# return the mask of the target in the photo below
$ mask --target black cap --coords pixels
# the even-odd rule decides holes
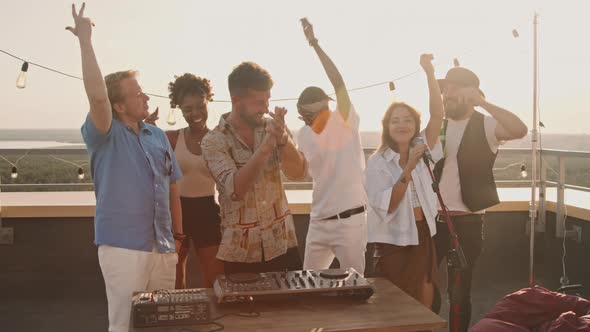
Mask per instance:
[[[305,88],[300,95],[298,100],[297,105],[306,105],[321,101],[327,99],[334,100],[328,96],[321,88],[314,86],[310,86]]]
[[[452,67],[447,73],[444,79],[439,79],[438,83],[442,93],[446,87],[448,83],[452,83],[461,87],[473,87],[478,89],[482,96],[485,96],[483,92],[479,88],[480,83],[479,79],[475,73],[468,69],[463,67]]]

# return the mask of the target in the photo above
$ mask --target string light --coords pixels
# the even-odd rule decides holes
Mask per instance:
[[[53,158],[53,159],[66,163],[73,165],[77,167],[78,167],[77,174],[77,176],[78,180],[82,180],[85,178],[85,174],[83,168],[81,167],[87,163],[81,164],[79,165],[71,161],[67,160],[51,155],[49,156]]]
[[[493,168],[493,171],[502,171],[516,166],[520,166],[520,177],[522,178],[526,178],[528,174],[526,170],[526,165],[524,160],[522,160],[522,161],[507,165],[507,166],[499,168]]]
[[[395,86],[394,82],[392,81],[390,82],[389,83],[389,89],[390,91],[394,91],[396,87]]]
[[[18,170],[17,166],[19,161],[26,157],[30,150],[28,150],[25,154],[21,156],[13,163],[2,155],[0,155],[1,160],[2,159],[11,165],[11,176],[10,174],[11,179],[15,179],[18,178]]]
[[[512,32],[513,37],[515,38],[519,38],[519,34],[517,30],[515,29],[513,29]]]
[[[391,88],[393,82],[401,80],[414,75],[421,72],[421,70],[415,70],[415,71],[402,75],[391,80],[354,88],[347,90],[350,92],[366,89],[382,85],[389,85],[390,91],[394,91]],[[63,76],[69,77],[74,79],[83,80],[81,77],[73,75],[51,68],[29,61],[23,59],[6,51],[0,49],[0,52],[5,54],[16,59],[23,61],[28,64],[59,74]],[[280,99],[271,99],[270,102],[296,101],[299,98],[282,98]],[[144,93],[151,97],[166,99],[171,99],[167,96],[146,92]],[[231,100],[213,100],[210,102],[219,103],[231,103]],[[176,118],[174,117],[173,123],[176,124]],[[167,123],[171,124],[170,123],[167,119]],[[329,95],[336,95],[333,93]],[[393,86],[395,90],[395,85],[393,85]]]
[[[176,123],[176,108],[170,108],[166,122],[171,126],[174,126]]]
[[[526,166],[523,162],[523,164],[521,164],[520,169],[520,175],[522,178],[526,178],[528,174],[527,175]]]
[[[18,168],[17,166],[19,161],[26,157],[30,151],[29,149],[26,153],[18,158],[15,163],[13,163],[2,155],[0,155],[0,159],[2,159],[11,165],[11,176],[10,174],[11,179],[17,179],[19,174],[18,173]],[[86,164],[86,163],[79,165],[71,161],[56,157],[52,155],[50,156],[52,158],[78,167],[77,174],[77,178],[82,181],[85,177],[85,173],[82,167],[82,166]]]
[[[17,78],[16,85],[17,88],[22,89],[26,87],[26,72],[27,74],[29,64],[25,61],[22,65],[21,70]]]

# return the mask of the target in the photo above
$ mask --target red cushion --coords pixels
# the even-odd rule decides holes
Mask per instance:
[[[532,288],[525,288],[508,295],[501,299],[489,313],[484,318],[496,319],[520,326],[530,330],[558,319],[564,313],[571,311],[573,316],[584,316],[590,309],[590,301],[576,296],[569,295],[553,292],[539,286]],[[572,319],[568,316],[563,319]]]
[[[539,329],[539,332],[573,332],[590,331],[590,315],[583,316],[579,317],[573,312],[569,311],[562,314],[556,319],[546,324]]]
[[[484,318],[476,324],[469,329],[469,332],[488,332],[492,331],[513,332],[530,332],[529,330],[523,327],[507,322],[496,319]]]

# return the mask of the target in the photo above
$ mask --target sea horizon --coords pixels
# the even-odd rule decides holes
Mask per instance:
[[[64,128],[62,129],[0,129],[0,149],[29,149],[85,147],[79,128]],[[543,133],[540,140],[541,148],[548,149],[556,149],[578,151],[590,151],[590,134],[554,133]],[[377,148],[380,144],[380,131],[361,131],[361,138],[363,147],[368,148]],[[530,148],[531,144],[530,133],[525,138],[509,142],[502,147],[506,148]],[[295,138],[297,131],[293,131]]]

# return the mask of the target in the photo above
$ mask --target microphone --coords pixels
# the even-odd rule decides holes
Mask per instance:
[[[423,155],[423,159],[426,164],[428,165],[429,162],[433,164],[435,164],[430,152],[428,145]],[[422,136],[418,136],[412,140],[411,145],[413,147],[417,145],[425,144],[424,140]]]

